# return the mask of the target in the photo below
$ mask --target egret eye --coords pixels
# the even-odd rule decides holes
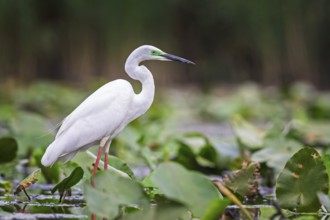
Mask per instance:
[[[151,53],[151,55],[156,56],[160,55],[160,52],[155,50],[152,50]]]

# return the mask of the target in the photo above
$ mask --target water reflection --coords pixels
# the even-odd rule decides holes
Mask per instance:
[[[5,220],[10,219],[58,219],[56,218],[65,219],[81,219],[88,218],[88,216],[84,214],[86,205],[84,199],[84,197],[80,194],[66,197],[62,203],[58,203],[59,195],[58,195],[31,194],[32,202],[28,201],[26,197],[22,196],[17,197],[12,194],[8,194],[8,195],[0,197],[0,218]]]

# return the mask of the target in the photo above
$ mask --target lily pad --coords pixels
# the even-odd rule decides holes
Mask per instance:
[[[76,155],[71,161],[76,163],[80,165],[83,169],[85,174],[83,179],[90,179],[91,172],[90,172],[93,168],[95,162],[96,156],[92,151],[88,150],[85,152],[81,152]],[[109,156],[109,160],[108,164],[119,171],[123,171],[121,172],[128,177],[135,178],[132,171],[128,165],[123,161],[117,157],[110,155]],[[101,160],[99,164],[99,169],[103,170],[104,164],[105,163]],[[98,150],[94,148],[90,150]]]
[[[101,171],[97,173],[94,177],[95,188],[92,187],[89,180],[85,182],[84,187],[84,194],[86,198],[87,206],[90,211],[94,213],[98,216],[113,219],[120,214],[121,207],[134,207],[145,208],[150,204],[143,188],[139,183],[135,181],[118,175],[109,169],[108,171]]]
[[[18,145],[15,139],[10,137],[3,137],[5,138],[0,138],[0,164],[9,162],[15,159],[17,155]]]
[[[11,190],[12,186],[12,182],[10,181],[8,181],[0,180],[0,194],[1,196],[6,193],[9,193]]]
[[[198,132],[189,132],[182,135],[178,135],[175,140],[178,147],[177,153],[174,160],[182,165],[187,168],[193,170],[200,170],[205,171],[216,168],[218,154],[210,140],[203,134]]]
[[[113,156],[114,155],[109,155],[109,162],[108,160],[109,165],[119,170],[124,172],[129,175],[129,177],[133,178],[134,179],[135,177],[133,172],[129,166],[123,161],[117,157]]]
[[[199,173],[187,170],[183,167],[176,163],[168,162],[160,165],[152,174],[151,178],[156,187],[168,198],[186,205],[192,212],[196,216],[202,216],[214,200],[223,198],[221,194],[211,181],[205,176]]]
[[[238,140],[242,145],[251,149],[257,149],[262,148],[263,144],[263,139],[266,133],[265,131],[251,124],[238,115],[236,115],[232,118],[232,122],[234,133]]]
[[[325,166],[329,177],[330,177],[330,158],[330,154],[326,154],[322,155],[322,160]],[[329,179],[329,186],[330,184],[330,178]]]
[[[244,163],[242,169],[234,171],[230,174],[229,175],[225,175],[223,179],[224,181],[225,186],[229,188],[235,193],[237,193],[244,197],[245,196],[249,197],[247,198],[252,198],[257,196],[258,192],[258,183],[260,175],[259,172],[260,164],[255,162],[249,163],[251,164]]]
[[[266,147],[252,154],[251,160],[254,161],[262,163],[264,162],[268,165],[267,166],[275,169],[276,173],[279,173],[283,168],[287,160],[296,152],[303,147],[299,142],[287,138],[282,135],[283,136],[269,137],[265,138],[264,142]]]
[[[230,199],[226,198],[222,199],[219,199],[214,201],[210,204],[208,209],[205,212],[201,219],[202,220],[216,220],[221,219],[221,214],[224,212],[228,205],[230,205],[231,201]]]
[[[185,213],[187,212],[187,208],[183,205],[179,203],[168,201],[165,203],[163,203],[152,206],[148,209],[134,213],[130,214],[123,218],[123,220],[134,220],[138,219],[149,220],[156,220],[154,219],[160,220],[177,219],[181,219],[180,217]]]
[[[329,178],[325,167],[319,154],[315,149],[309,148],[303,148],[293,155],[288,161],[278,177],[276,185],[276,195],[279,205],[283,208],[300,212],[317,212],[321,205],[316,193],[321,192],[328,193],[329,185]]]

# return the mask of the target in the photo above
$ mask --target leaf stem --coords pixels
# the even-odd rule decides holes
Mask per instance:
[[[26,191],[24,187],[22,187],[22,191],[24,192],[27,197],[30,202],[31,200],[31,198],[30,197]]]
[[[236,196],[229,190],[219,181],[214,181],[215,184],[223,194],[224,194],[234,203],[239,207],[249,220],[253,220],[253,219],[250,213],[244,208],[242,204]]]
[[[108,164],[108,169],[111,170],[121,176],[126,178],[131,179],[131,177],[127,174],[124,172],[113,167],[109,165]],[[93,157],[91,158],[96,159],[96,155],[95,155],[91,152],[88,150],[86,152],[88,156]],[[104,163],[101,159],[100,161],[100,165],[104,165]]]

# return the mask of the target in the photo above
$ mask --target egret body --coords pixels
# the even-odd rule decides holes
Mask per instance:
[[[172,61],[177,61],[192,64],[194,63],[190,61],[173,55],[168,54],[153,46],[145,45],[139,47],[132,52],[127,59],[125,65],[126,72],[132,79],[140,81],[142,85],[142,91],[138,94],[135,93],[131,85],[128,81],[120,79],[109,82],[97,90],[87,98],[70,114],[65,118],[53,141],[48,147],[40,162],[45,166],[50,166],[58,160],[62,160],[67,161],[72,159],[78,151],[83,151],[96,144],[100,143],[100,146],[92,174],[92,178],[96,171],[103,152],[105,154],[104,169],[108,168],[108,154],[112,139],[116,137],[125,127],[129,123],[146,112],[152,104],[154,97],[155,86],[153,77],[151,73],[144,65],[139,65],[143,61],[149,60]]]

